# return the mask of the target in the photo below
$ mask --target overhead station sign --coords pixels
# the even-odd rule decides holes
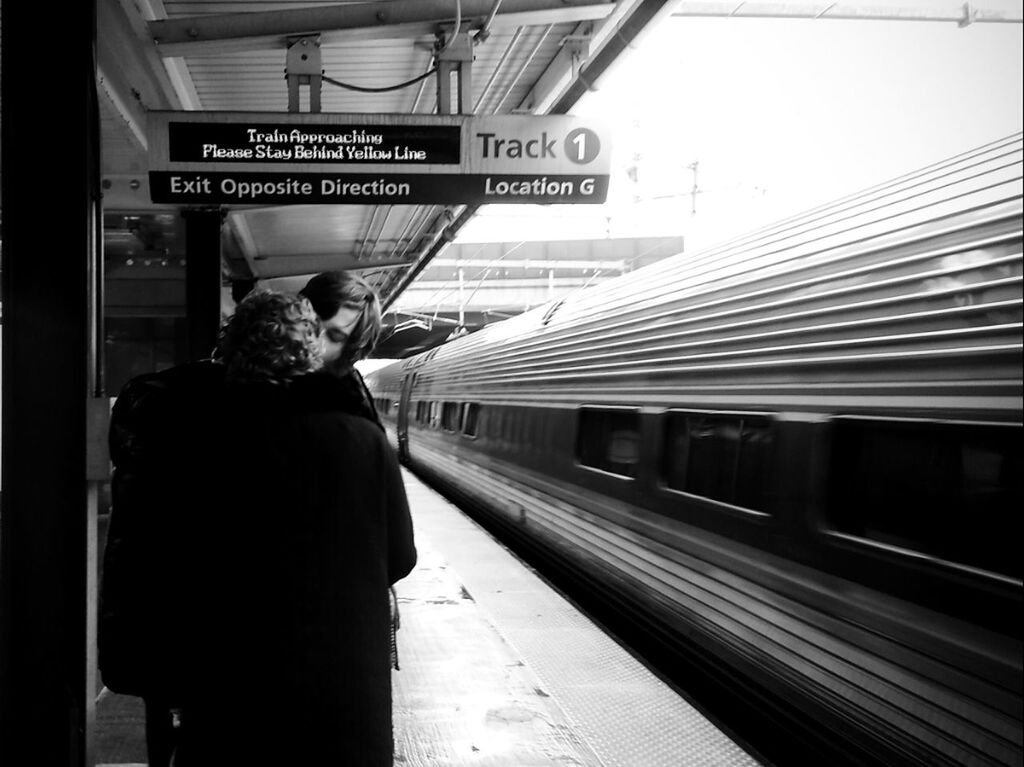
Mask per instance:
[[[152,112],[148,121],[151,200],[158,203],[244,205],[259,204],[392,204],[603,203],[607,197],[610,163],[608,137],[594,121],[567,116],[501,116],[174,112]]]

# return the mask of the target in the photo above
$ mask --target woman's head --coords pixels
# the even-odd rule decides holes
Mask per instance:
[[[319,334],[319,322],[310,302],[300,296],[292,296],[268,290],[259,290],[251,293],[238,304],[234,313],[221,328],[218,345],[218,356],[225,365],[228,380],[239,382],[256,382],[261,381],[279,383],[318,369],[323,366],[323,347]]]
[[[368,356],[372,351],[380,335],[382,323],[380,302],[372,287],[358,274],[344,271],[332,271],[319,274],[312,278],[300,292],[312,305],[321,322],[324,347],[324,361],[327,367],[336,372],[341,372],[355,362]]]

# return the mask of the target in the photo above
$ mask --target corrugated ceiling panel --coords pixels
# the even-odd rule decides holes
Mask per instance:
[[[509,112],[517,108],[575,27],[574,23],[495,29],[487,42],[475,48],[472,103],[478,113]],[[283,47],[272,50],[245,51],[209,56],[190,56],[185,61],[204,110],[281,111],[287,109],[286,52]],[[384,88],[404,83],[423,74],[432,65],[431,36],[325,45],[321,49],[325,76],[347,84],[368,88]],[[436,107],[436,79],[430,76],[423,83],[392,91],[373,93],[349,90],[325,81],[321,89],[323,112],[401,113],[434,111]],[[237,3],[165,2],[168,17],[196,15],[200,12],[231,12],[272,10],[332,4],[328,3]]]
[[[257,245],[257,257],[288,255],[295,252],[295,244],[301,242],[303,254],[326,254],[352,251],[352,242],[357,241],[368,222],[373,208],[367,206],[290,206],[287,216],[280,215],[281,211],[274,208],[245,212],[246,222]]]
[[[510,112],[517,108],[561,47],[561,41],[575,29],[573,24],[524,27],[497,75],[491,89],[477,111],[482,114]],[[474,85],[474,102],[478,101],[487,81],[495,70],[513,38],[515,31],[495,32],[484,46],[478,46],[475,70],[480,72]]]

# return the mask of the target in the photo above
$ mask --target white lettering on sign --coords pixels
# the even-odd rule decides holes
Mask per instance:
[[[556,196],[572,196],[575,189],[575,182],[568,180],[561,181],[549,180],[546,176],[530,180],[494,181],[489,175],[485,181],[485,194],[503,196],[518,196],[527,195],[538,196],[543,195]]]
[[[264,195],[311,195],[313,187],[311,183],[289,178],[278,182],[241,181],[231,178],[224,178],[218,186],[222,194],[240,199],[254,199]]]
[[[246,129],[249,143],[282,143],[305,144],[381,144],[384,139],[383,135],[378,133],[370,133],[363,129],[354,129],[344,133],[308,133],[295,129],[288,131],[282,131],[275,129],[270,132],[262,132],[253,128]]]
[[[170,186],[172,194],[211,194],[210,179],[200,176],[196,176],[191,179],[187,179],[180,176],[171,176],[170,181]]]
[[[344,159],[346,148],[336,148],[308,147],[300,144],[293,147],[293,159],[300,160],[333,159]],[[352,151],[349,147],[348,151]]]
[[[251,159],[253,156],[253,150],[249,148],[240,149],[234,148],[222,148],[215,144],[202,144],[202,155],[203,159]]]
[[[380,161],[392,159],[392,150],[383,150],[370,147],[362,148],[346,147],[347,155],[346,159],[361,161]]]
[[[427,152],[424,150],[412,150],[405,146],[394,146],[394,160],[426,160],[427,156]]]
[[[381,179],[370,182],[346,182],[339,179],[322,179],[321,184],[321,194],[326,196],[331,195],[342,196],[346,195],[357,196],[379,196],[396,197],[409,196],[411,189],[410,183],[399,183],[391,182]]]
[[[595,132],[587,128],[576,128],[567,135],[564,144],[566,156],[572,162],[578,164],[586,164],[595,160],[600,150],[600,140]]]
[[[255,147],[255,155],[256,159],[289,160],[293,159],[293,153],[292,149],[281,149],[261,144]]]

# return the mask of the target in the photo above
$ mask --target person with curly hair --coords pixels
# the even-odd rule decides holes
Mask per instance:
[[[186,652],[190,659],[181,711],[181,740],[175,762],[177,766],[333,763],[355,767],[391,767],[393,751],[388,587],[412,571],[416,558],[411,517],[396,455],[376,421],[366,413],[363,392],[324,366],[322,326],[311,304],[303,297],[258,290],[245,298],[222,330],[218,351],[226,372],[221,411],[209,436],[218,447],[217,476],[204,503],[186,581],[192,591],[193,619]]]
[[[219,333],[217,357],[224,363],[226,379],[235,382],[283,384],[299,376],[322,368],[324,364],[320,322],[308,300],[268,290],[259,290],[250,293],[236,308],[235,312],[224,324]]]

